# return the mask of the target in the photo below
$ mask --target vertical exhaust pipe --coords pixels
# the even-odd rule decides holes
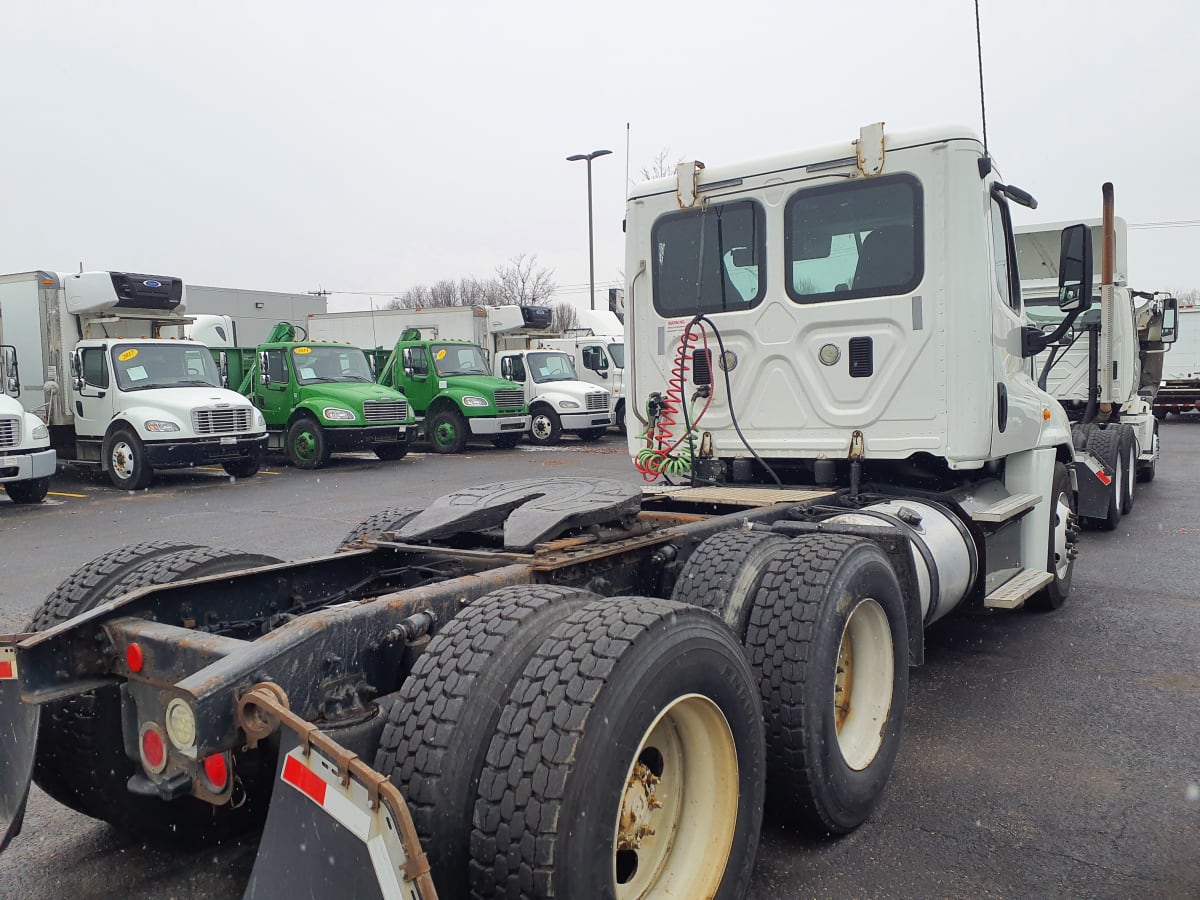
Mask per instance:
[[[1113,331],[1115,307],[1114,262],[1115,250],[1114,191],[1112,182],[1105,182],[1102,187],[1103,206],[1102,233],[1101,306],[1101,350],[1099,362],[1100,393],[1100,419],[1108,420],[1112,413],[1114,337]]]

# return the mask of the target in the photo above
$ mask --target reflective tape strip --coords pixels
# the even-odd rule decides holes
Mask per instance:
[[[375,810],[371,809],[366,788],[352,778],[347,786],[342,785],[335,766],[313,749],[306,756],[298,746],[285,757],[282,779],[308,797],[357,838],[365,843],[383,897],[387,900],[421,900],[416,885],[404,878],[403,869],[408,860],[400,842],[398,830],[390,814],[382,804]]]
[[[1079,461],[1083,462],[1101,483],[1107,486],[1111,484],[1112,478],[1105,472],[1104,468],[1100,463],[1096,462],[1090,454],[1081,454],[1076,457]]]
[[[16,653],[15,648],[10,647],[0,648],[0,680],[15,680],[17,677]]]

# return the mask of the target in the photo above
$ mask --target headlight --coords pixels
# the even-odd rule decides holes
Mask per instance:
[[[467,395],[462,398],[462,404],[466,407],[473,407],[477,408],[482,407],[486,407],[490,405],[489,401],[485,397]]]
[[[357,417],[353,411],[347,409],[335,407],[329,407],[322,410],[322,414],[325,419],[333,421],[354,421]]]
[[[180,751],[185,751],[194,747],[196,739],[196,723],[194,714],[185,701],[175,698],[169,704],[166,711],[165,721],[167,734],[173,745]]]
[[[43,424],[38,424],[33,430],[30,437],[35,440],[40,439],[48,439],[48,431],[47,426]]]
[[[261,412],[257,409],[255,409],[255,421],[257,429],[265,429],[266,427],[265,419]]]
[[[566,409],[576,409],[580,407],[579,403],[573,401],[565,400],[560,403],[561,408]]]
[[[146,431],[155,433],[178,432],[180,429],[178,425],[169,421],[157,420],[147,420],[144,425]]]

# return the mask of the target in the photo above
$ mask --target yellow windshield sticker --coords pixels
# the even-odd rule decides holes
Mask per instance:
[[[439,349],[435,355],[435,358],[440,361],[446,357],[447,350],[443,349]]]
[[[138,354],[138,350],[135,348],[129,348],[119,354],[118,359],[121,362],[125,362],[135,358]]]
[[[294,354],[301,355],[308,354],[312,352],[312,348],[305,346],[294,348]]]

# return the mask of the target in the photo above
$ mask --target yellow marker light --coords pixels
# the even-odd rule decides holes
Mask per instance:
[[[1052,414],[1049,408],[1043,408],[1043,419],[1047,421],[1051,419]]]

